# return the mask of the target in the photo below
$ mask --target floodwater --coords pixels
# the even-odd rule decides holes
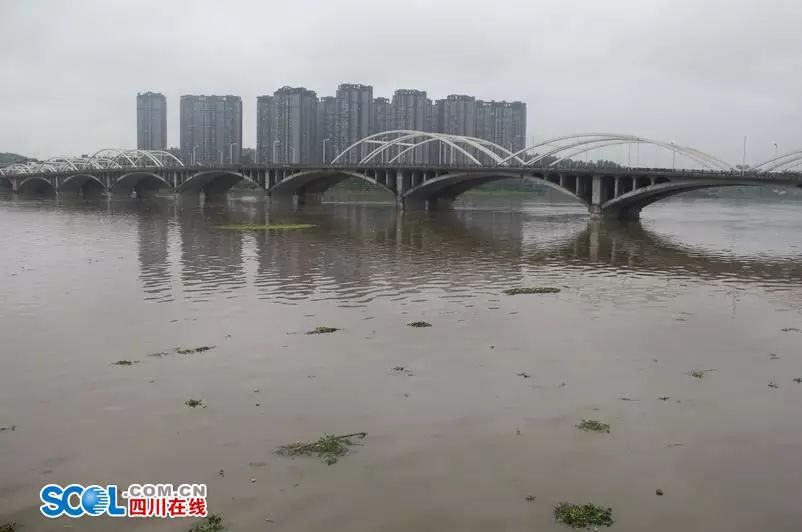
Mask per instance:
[[[37,491],[45,484],[207,483],[210,512],[220,513],[231,531],[559,531],[551,512],[558,501],[591,502],[613,508],[615,531],[798,532],[802,527],[802,383],[802,300],[802,202],[754,202],[711,199],[667,201],[646,209],[637,224],[589,223],[585,211],[573,205],[512,200],[435,213],[402,213],[384,205],[325,205],[297,210],[246,198],[206,208],[177,201],[62,203],[0,200],[0,428],[0,487],[0,523],[16,521],[23,531],[99,530],[186,531],[190,520],[43,519]],[[329,467],[314,457],[290,459],[273,453],[282,443],[361,431],[369,432],[361,446]],[[313,223],[307,230],[242,232],[216,228],[223,223]],[[506,297],[503,288],[554,285],[561,294]],[[611,424],[611,434],[586,433],[574,427],[584,418]],[[173,349],[215,345],[212,351],[180,356]],[[331,335],[305,335],[319,325],[341,328]],[[140,361],[129,368],[110,365],[121,358]],[[203,400],[205,409],[185,406],[190,398]],[[406,323],[427,320],[433,327],[416,329]],[[693,370],[716,370],[694,379]]]

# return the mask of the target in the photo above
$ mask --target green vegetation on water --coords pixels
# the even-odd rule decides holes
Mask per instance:
[[[210,514],[200,522],[191,528],[188,532],[222,532],[228,530],[222,523],[222,517],[218,514]]]
[[[610,527],[614,522],[612,518],[612,508],[604,508],[591,503],[581,505],[564,502],[560,502],[554,509],[554,516],[557,521],[577,529],[605,526]]]
[[[287,445],[281,446],[275,452],[282,456],[309,456],[313,454],[317,454],[320,460],[327,465],[331,465],[337,462],[339,458],[347,454],[350,446],[354,445],[352,438],[358,438],[363,439],[367,436],[367,432],[361,432],[341,436],[337,436],[330,434],[325,434],[315,442],[295,442]]]
[[[610,433],[610,425],[605,423],[600,422],[596,420],[583,420],[575,426],[581,430],[592,432],[597,432]]]
[[[529,288],[512,288],[503,291],[507,295],[512,295],[535,294],[550,294],[559,293],[562,289],[551,287],[533,287]]]
[[[319,334],[327,334],[335,332],[339,329],[331,327],[323,326],[319,326],[312,330],[307,332],[306,334],[308,335]]]
[[[717,371],[714,369],[707,369],[705,370],[694,370],[688,373],[688,375],[698,379],[702,379],[707,373]]]
[[[315,224],[227,224],[223,225],[217,226],[218,229],[230,230],[247,231],[270,230],[283,230],[306,229],[317,227]]]
[[[202,353],[210,350],[215,348],[217,346],[201,346],[194,348],[179,348],[181,347],[175,349],[176,353],[181,354],[191,354]],[[158,354],[154,354],[153,356],[158,356]]]

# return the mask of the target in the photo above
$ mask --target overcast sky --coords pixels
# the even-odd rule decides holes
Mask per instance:
[[[748,159],[753,162],[772,155],[777,141],[780,152],[802,147],[802,0],[401,0],[261,1],[219,0],[0,0],[0,150],[38,157],[90,153],[105,147],[136,147],[135,93],[150,90],[163,92],[168,98],[168,140],[177,146],[180,94],[236,94],[244,99],[245,147],[255,147],[255,99],[284,85],[305,86],[322,95],[333,95],[339,82],[372,84],[375,96],[390,96],[396,88],[421,88],[437,99],[456,92],[484,99],[524,100],[528,106],[528,135],[541,139],[568,133],[607,131],[637,134],[693,146],[740,163],[744,134],[749,136]]]

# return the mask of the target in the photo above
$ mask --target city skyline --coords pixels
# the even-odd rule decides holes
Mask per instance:
[[[747,160],[762,160],[801,144],[802,82],[800,63],[802,4],[782,0],[717,2],[685,0],[611,0],[602,4],[575,0],[502,0],[490,6],[467,0],[458,6],[448,2],[411,4],[399,10],[396,4],[346,0],[336,5],[299,2],[266,5],[232,0],[228,9],[214,9],[211,3],[178,0],[166,4],[152,0],[115,3],[115,10],[98,1],[70,3],[42,0],[38,2],[11,2],[0,21],[0,45],[11,52],[0,56],[0,67],[11,80],[0,88],[0,149],[37,157],[86,153],[104,147],[133,147],[137,144],[132,95],[141,90],[157,90],[169,96],[168,146],[179,145],[178,95],[185,94],[238,94],[243,100],[245,146],[256,145],[256,98],[284,85],[304,86],[320,95],[331,95],[338,82],[370,83],[376,97],[390,97],[397,87],[419,88],[435,99],[457,92],[483,98],[527,101],[529,135],[539,139],[594,130],[634,134],[702,147],[728,160],[742,160],[743,136],[748,136]],[[216,34],[221,27],[232,28],[236,38],[205,40],[199,36]],[[356,19],[364,29],[380,29],[368,40],[364,31],[345,31]],[[264,20],[276,21],[265,32]],[[392,19],[381,16],[392,8]]]
[[[472,136],[491,141],[513,152],[525,148],[527,122],[525,102],[484,100],[472,96],[452,94],[440,99],[430,98],[426,90],[403,88],[395,89],[391,98],[375,97],[373,86],[364,84],[340,83],[334,96],[318,96],[316,92],[303,87],[285,86],[256,98],[256,133],[255,146],[243,140],[242,131],[247,119],[242,113],[242,99],[235,95],[180,95],[180,127],[178,147],[144,143],[155,135],[162,142],[169,136],[164,124],[170,108],[163,93],[149,91],[137,94],[137,136],[139,148],[177,150],[185,164],[240,161],[242,149],[254,149],[257,162],[286,164],[330,162],[352,144],[372,134],[393,130],[414,130]],[[404,156],[409,161],[442,162],[443,155],[430,146],[423,146]],[[370,152],[367,146],[348,154],[349,162],[356,162]],[[155,107],[158,113],[145,114]]]

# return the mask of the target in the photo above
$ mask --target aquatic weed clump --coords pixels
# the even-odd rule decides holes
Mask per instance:
[[[315,442],[296,442],[277,448],[276,453],[282,456],[309,456],[313,454],[317,454],[320,460],[327,465],[331,465],[337,462],[339,458],[349,453],[349,447],[354,445],[352,438],[357,438],[364,439],[367,435],[366,431],[339,436],[329,434],[325,434]]]
[[[218,229],[229,230],[247,231],[268,230],[293,230],[314,228],[318,226],[314,224],[227,224],[223,225],[217,226]]]
[[[213,349],[217,346],[204,346],[206,345],[194,348],[182,348],[180,347],[175,349],[176,353],[181,354],[193,354],[202,353]]]
[[[323,326],[319,326],[314,329],[306,333],[307,335],[324,334],[328,334],[333,333],[339,330],[338,328]]]
[[[222,523],[222,516],[218,514],[210,514],[200,522],[191,528],[188,532],[222,532],[228,530]]]
[[[603,507],[590,503],[581,505],[564,502],[560,502],[554,509],[554,516],[557,521],[577,529],[603,526],[610,527],[614,522],[612,518],[612,509]]]
[[[704,378],[706,374],[712,372],[717,371],[714,369],[706,369],[704,370],[695,370],[688,372],[688,375],[698,379],[700,379]]]
[[[532,287],[528,288],[524,287],[525,288],[513,288],[504,290],[504,294],[509,295],[540,294],[553,294],[561,292],[561,289],[552,287]]]
[[[596,420],[589,420],[583,419],[580,423],[575,426],[581,430],[592,432],[597,432],[610,433],[610,424],[600,422]]]

